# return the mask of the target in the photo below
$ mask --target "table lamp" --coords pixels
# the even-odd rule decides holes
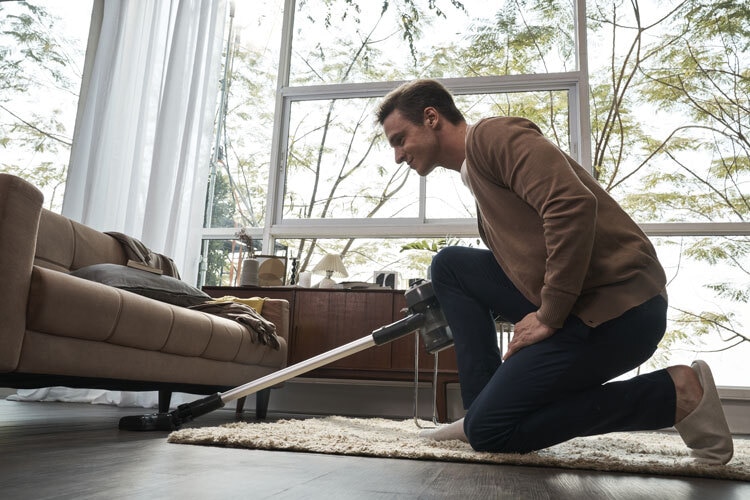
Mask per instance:
[[[324,274],[325,276],[320,282],[318,286],[320,288],[334,288],[337,284],[331,277],[348,277],[348,273],[339,254],[326,254],[314,268],[312,273],[319,274]]]

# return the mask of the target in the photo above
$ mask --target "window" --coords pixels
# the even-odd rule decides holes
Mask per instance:
[[[419,178],[404,165],[397,165],[373,113],[380,99],[400,81],[418,77],[441,78],[453,90],[469,121],[491,114],[525,115],[537,121],[560,145],[578,155],[588,150],[580,130],[585,130],[585,72],[579,71],[575,58],[575,11],[570,3],[534,9],[523,2],[508,2],[488,14],[485,1],[427,2],[404,0],[391,3],[315,1],[286,2],[285,20],[266,23],[268,2],[260,12],[236,12],[236,24],[275,26],[281,45],[262,43],[265,52],[254,59],[242,55],[248,48],[229,41],[228,58],[232,76],[227,95],[227,119],[219,140],[215,184],[210,198],[211,227],[205,231],[206,240],[229,239],[242,226],[268,248],[293,240],[289,258],[298,262],[297,271],[304,271],[327,251],[346,252],[352,245],[321,247],[323,237],[338,241],[361,238],[380,238],[380,245],[370,258],[376,260],[404,245],[395,238],[476,238],[475,202],[457,176],[439,172],[428,179]],[[270,63],[255,63],[256,59],[271,60],[277,52],[280,63],[275,75]],[[274,77],[278,88],[275,102],[268,90]],[[405,274],[409,271],[385,260],[375,268],[388,264]],[[274,108],[274,115],[258,112]],[[268,154],[259,150],[271,143]]]
[[[366,1],[353,2],[341,1],[299,0],[296,4],[294,22],[289,86],[302,86],[414,79],[422,77],[441,78],[457,78],[508,75],[524,75],[576,71],[575,48],[574,5],[570,2],[547,2],[543,5],[525,0],[488,3],[482,0],[439,1],[401,0],[388,2]]]
[[[746,253],[747,237],[737,236],[685,236],[651,237],[667,274],[670,309],[668,329],[655,358],[648,364],[653,368],[679,363],[689,364],[697,357],[710,362],[717,385],[738,385],[747,386],[745,361],[750,353],[750,343],[746,332],[750,319],[746,302],[741,295],[746,292],[748,285],[748,275],[737,270],[750,269],[750,254]],[[730,259],[732,264],[722,263],[722,259]]]
[[[3,90],[0,96],[0,171],[22,177],[41,189],[45,196],[45,207],[57,212],[61,209],[74,126],[86,44],[92,8],[92,0],[83,0],[72,3],[36,0],[29,2],[0,2],[0,86]]]
[[[319,219],[364,219],[414,218],[419,216],[419,179],[406,165],[395,166],[390,148],[384,140],[379,125],[373,121],[377,99],[372,98],[292,101],[290,105],[289,134],[286,149],[286,167],[284,175],[282,220]]]
[[[750,321],[746,311],[750,288],[750,232],[748,195],[750,147],[740,132],[750,124],[747,108],[750,85],[741,62],[747,58],[747,30],[740,27],[746,15],[738,4],[717,2],[641,2],[637,12],[631,4],[591,0],[587,4],[590,79],[593,171],[601,183],[632,214],[654,241],[669,278],[670,311],[667,335],[658,353],[659,364],[689,362],[697,357],[710,360],[718,385],[750,385],[742,373],[740,361],[747,355],[750,338],[744,334]]]

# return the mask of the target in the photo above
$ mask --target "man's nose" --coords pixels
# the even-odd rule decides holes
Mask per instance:
[[[403,163],[405,160],[405,155],[403,151],[400,147],[396,147],[398,148],[394,148],[395,154],[395,162],[398,164]]]

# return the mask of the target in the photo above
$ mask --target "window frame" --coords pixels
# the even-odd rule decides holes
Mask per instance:
[[[419,201],[419,216],[411,218],[379,220],[366,218],[285,220],[282,215],[286,167],[286,147],[289,135],[289,124],[292,104],[299,101],[356,98],[373,98],[382,97],[405,81],[397,81],[300,86],[289,86],[296,0],[285,0],[275,108],[275,114],[265,223],[262,229],[263,248],[272,248],[277,238],[339,237],[400,237],[411,236],[417,238],[443,237],[447,235],[458,237],[475,237],[478,233],[475,219],[427,219],[426,214],[426,178],[420,178]],[[569,138],[572,156],[590,171],[591,167],[591,134],[588,98],[588,69],[586,43],[585,0],[575,0],[576,72],[440,79],[455,95],[533,91],[566,91],[568,95]],[[230,235],[231,229],[204,230],[204,238],[224,238]]]

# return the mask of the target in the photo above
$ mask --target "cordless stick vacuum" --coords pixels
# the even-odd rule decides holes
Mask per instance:
[[[400,320],[375,330],[369,335],[344,345],[222,393],[217,393],[190,403],[180,405],[172,412],[135,416],[127,416],[120,419],[119,428],[123,430],[138,431],[172,431],[200,416],[225,406],[226,403],[273,386],[297,376],[371,347],[385,344],[418,330],[428,353],[435,353],[452,345],[453,337],[434,294],[431,282],[425,281],[405,291],[408,315]]]

